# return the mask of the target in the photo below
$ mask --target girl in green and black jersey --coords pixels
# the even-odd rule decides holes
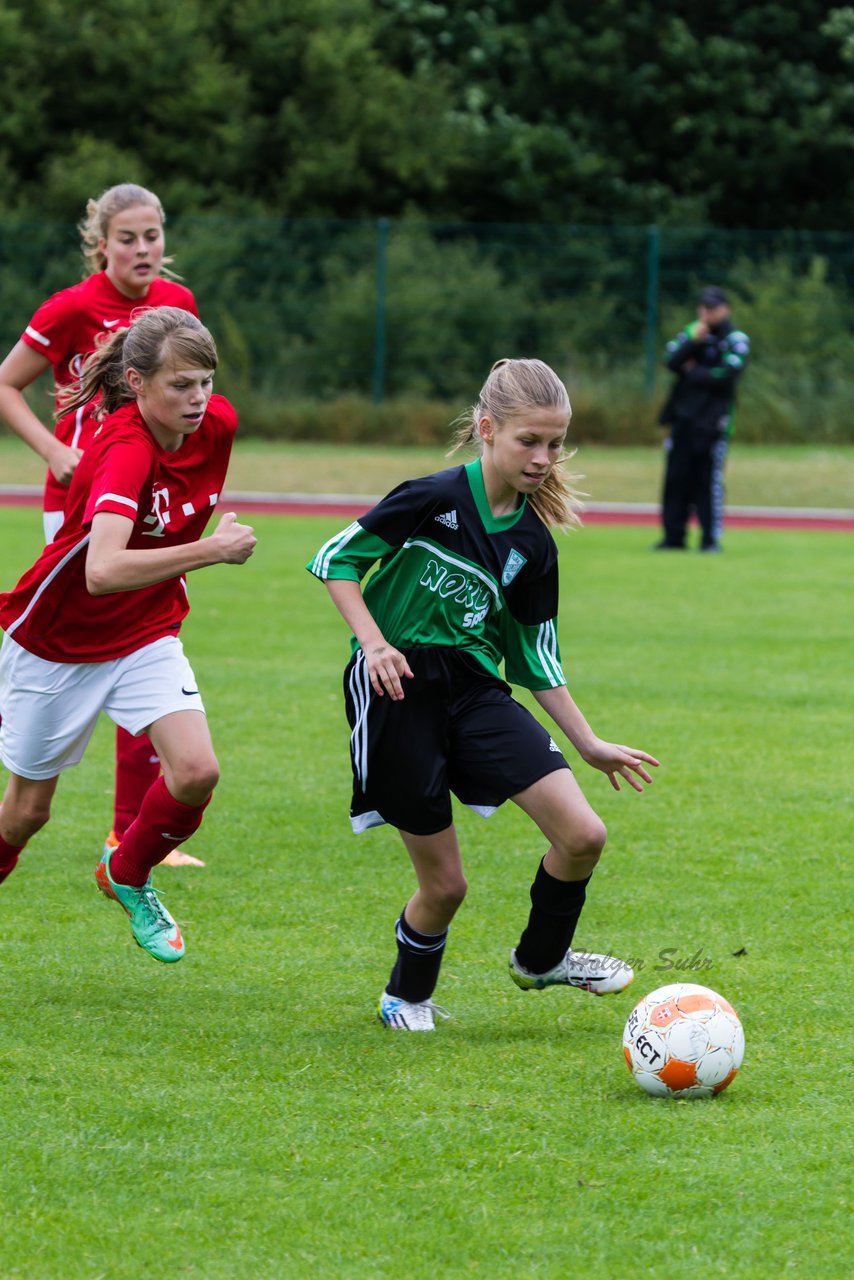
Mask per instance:
[[[356,832],[387,822],[398,828],[415,870],[418,886],[396,923],[397,959],[379,1003],[380,1018],[391,1028],[432,1031],[438,1007],[432,1001],[449,927],[467,889],[452,812],[450,794],[487,817],[508,798],[529,814],[550,845],[532,883],[529,921],[510,957],[510,977],[524,990],[567,984],[599,995],[622,990],[633,978],[631,967],[616,958],[570,948],[590,878],[605,844],[606,828],[587,802],[554,738],[511,696],[510,683],[526,687],[586,762],[606,773],[617,791],[621,777],[640,792],[658,761],[643,751],[604,741],[595,735],[567,690],[557,641],[558,577],[556,545],[548,527],[577,523],[575,504],[561,460],[571,412],[565,385],[543,361],[519,359],[496,362],[471,413],[460,422],[455,448],[474,443],[480,456],[471,463],[403,484],[322,547],[308,567],[322,581],[354,635],[344,682],[354,782],[350,819]],[[360,583],[378,562],[363,591]]]

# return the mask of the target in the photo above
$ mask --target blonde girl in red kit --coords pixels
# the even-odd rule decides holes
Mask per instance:
[[[58,393],[78,379],[83,361],[103,338],[128,325],[138,309],[172,305],[199,315],[191,290],[161,274],[165,269],[164,213],[157,195],[135,184],[122,184],[106,190],[97,200],[90,200],[80,229],[87,276],[83,281],[50,297],[37,309],[18,342],[0,365],[0,416],[48,465],[44,496],[45,541],[53,540],[63,521],[70,479],[98,423],[92,414],[93,404],[84,404],[59,418],[54,429],[47,428],[29,406],[22,392],[51,368]],[[159,759],[144,735],[135,740],[118,728],[116,746],[116,783],[113,826],[105,847],[115,847],[139,809],[143,797],[159,772]],[[176,848],[166,856],[167,865],[204,865],[200,860]]]
[[[99,887],[126,910],[137,943],[163,962],[177,961],[185,954],[181,931],[153,890],[149,874],[169,848],[189,838],[200,824],[219,773],[198,684],[177,635],[189,608],[185,574],[218,563],[243,564],[255,548],[254,532],[227,512],[208,537],[203,534],[224,482],[237,422],[231,403],[211,391],[217,359],[213,339],[195,315],[172,307],[145,311],[129,328],[120,330],[86,361],[74,406],[99,394],[103,420],[74,473],[62,529],[12,591],[0,596],[0,623],[5,633],[0,654],[0,759],[11,774],[0,808],[0,881],[12,872],[27,841],[47,823],[60,773],[79,762],[102,711],[132,734],[148,733],[164,766],[118,847],[105,852],[95,872]]]

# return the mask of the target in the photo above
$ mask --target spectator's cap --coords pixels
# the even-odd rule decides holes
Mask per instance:
[[[720,286],[706,286],[700,292],[698,298],[698,304],[707,307],[715,307],[723,305],[729,305],[729,300],[725,291]]]

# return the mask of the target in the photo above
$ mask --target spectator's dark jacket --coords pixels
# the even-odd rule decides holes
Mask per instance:
[[[697,322],[691,324],[666,346],[666,364],[677,376],[659,420],[664,425],[680,424],[691,427],[704,435],[715,435],[731,432],[736,384],[749,359],[749,339],[745,333],[734,328],[730,320],[726,319],[712,329],[705,338],[697,340],[692,336]],[[695,365],[687,370],[682,367],[690,360],[696,361]]]

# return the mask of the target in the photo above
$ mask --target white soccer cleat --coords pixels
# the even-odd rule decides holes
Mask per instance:
[[[631,966],[613,956],[570,950],[553,969],[541,974],[534,974],[525,969],[517,962],[515,950],[510,953],[509,971],[511,979],[523,990],[540,990],[553,985],[568,985],[600,996],[622,991],[632,982],[635,976]]]
[[[412,1031],[431,1031],[435,1030],[434,1015],[446,1019],[450,1017],[448,1011],[428,1000],[417,1002],[409,1002],[383,991],[378,1006],[378,1014],[380,1019],[388,1028]]]

